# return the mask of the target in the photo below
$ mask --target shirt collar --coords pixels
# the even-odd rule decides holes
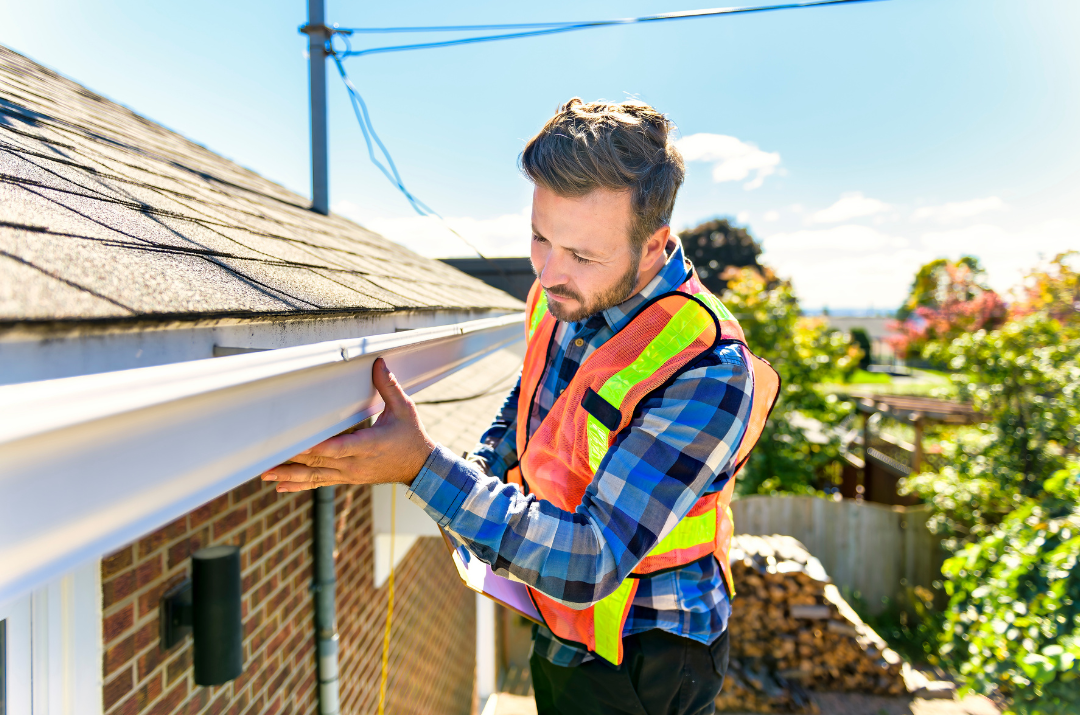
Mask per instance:
[[[601,312],[611,331],[616,332],[626,325],[641,307],[652,298],[674,290],[684,283],[688,273],[692,267],[685,257],[681,241],[674,233],[665,247],[668,258],[658,274],[640,291],[621,303]]]

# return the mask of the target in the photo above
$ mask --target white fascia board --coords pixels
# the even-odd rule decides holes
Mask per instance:
[[[0,387],[0,602],[15,598],[85,562],[119,548],[315,444],[381,411],[382,403],[370,380],[374,359],[383,356],[407,392],[414,393],[495,350],[522,339],[523,313],[451,325],[218,358]]]
[[[361,313],[281,315],[256,318],[206,318],[194,320],[171,320],[149,316],[139,321],[75,321],[39,324],[28,322],[0,328],[0,385],[46,380],[204,359],[226,352],[276,349],[451,324],[504,315],[507,311],[484,309],[443,309]]]

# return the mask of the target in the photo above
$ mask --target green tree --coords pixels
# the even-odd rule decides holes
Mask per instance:
[[[829,468],[839,460],[839,439],[823,426],[838,424],[850,411],[850,406],[819,388],[822,383],[847,377],[856,370],[862,353],[844,332],[830,329],[822,319],[801,317],[798,302],[789,282],[778,280],[767,268],[760,272],[750,268],[728,270],[724,276],[729,286],[722,299],[738,319],[754,352],[772,363],[781,376],[783,386],[779,400],[760,440],[745,468],[738,484],[739,493],[815,493]]]
[[[720,217],[679,233],[687,256],[691,259],[697,270],[699,277],[707,288],[716,295],[721,295],[727,286],[727,282],[723,277],[724,272],[730,268],[750,267],[761,270],[758,258],[762,252],[760,246],[747,229],[733,225],[726,219]]]

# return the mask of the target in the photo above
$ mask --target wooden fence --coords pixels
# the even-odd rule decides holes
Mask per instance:
[[[929,509],[926,505],[908,507],[883,505],[846,499],[841,501],[807,496],[752,496],[732,502],[736,533],[759,535],[779,534],[791,536],[801,541],[814,556],[818,558],[833,581],[845,593],[858,593],[873,614],[882,611],[888,601],[895,601],[905,606],[910,605],[911,589],[920,586],[930,589],[934,580],[940,580],[940,569],[943,557],[939,539],[927,529]]]

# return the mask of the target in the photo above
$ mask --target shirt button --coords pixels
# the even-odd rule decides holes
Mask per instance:
[[[574,345],[577,347],[581,347],[584,345],[584,341],[582,338],[578,338],[574,340]]]

